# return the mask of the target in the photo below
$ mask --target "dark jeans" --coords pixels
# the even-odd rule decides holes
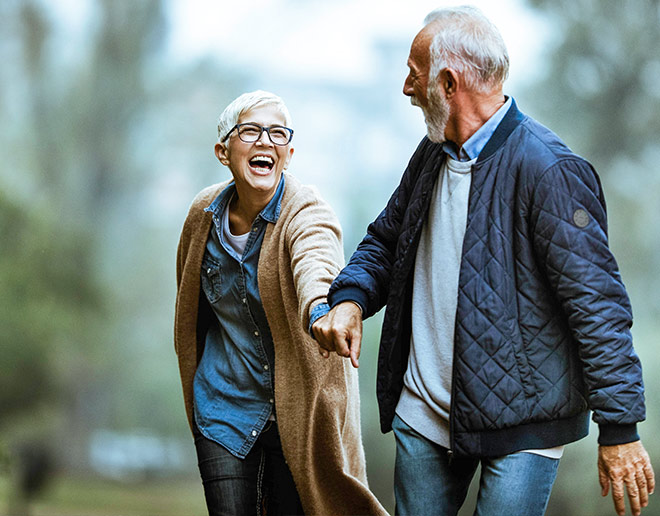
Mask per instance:
[[[290,471],[284,459],[277,424],[269,421],[252,449],[244,459],[237,458],[219,444],[206,438],[195,427],[194,434],[198,460],[209,516],[250,515],[260,515],[266,512],[268,516],[289,515],[303,515],[303,509]]]

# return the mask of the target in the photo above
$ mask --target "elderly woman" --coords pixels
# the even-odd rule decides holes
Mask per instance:
[[[220,162],[229,168],[234,179],[206,188],[194,199],[183,228],[178,249],[175,342],[188,418],[194,437],[209,514],[298,514],[380,514],[385,512],[367,486],[359,418],[359,395],[356,371],[338,355],[324,361],[308,332],[310,325],[327,313],[326,292],[342,264],[341,229],[333,212],[312,188],[303,185],[286,172],[294,152],[289,112],[279,97],[259,90],[236,98],[220,115],[215,153]]]

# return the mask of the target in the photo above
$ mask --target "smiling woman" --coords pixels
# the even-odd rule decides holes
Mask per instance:
[[[260,508],[265,506],[268,514],[385,514],[384,510],[367,486],[364,452],[361,444],[357,371],[339,357],[324,361],[308,332],[312,324],[327,313],[326,295],[330,284],[341,268],[343,257],[341,230],[334,213],[313,188],[301,185],[292,175],[285,174],[294,152],[290,116],[281,98],[261,90],[240,96],[227,107],[219,119],[215,155],[231,172],[233,180],[206,188],[195,198],[183,227],[178,250],[175,340],[188,419],[194,437],[209,514],[261,514]]]
[[[215,146],[215,152],[220,162],[231,170],[234,180],[237,193],[232,199],[229,209],[229,226],[234,234],[246,233],[256,216],[272,198],[280,182],[283,171],[287,169],[294,150],[290,142],[294,132],[285,125],[289,117],[279,104],[267,103],[259,97],[264,94],[257,92],[246,99],[246,104],[254,106],[240,114],[238,122]],[[220,122],[219,127],[226,124]]]

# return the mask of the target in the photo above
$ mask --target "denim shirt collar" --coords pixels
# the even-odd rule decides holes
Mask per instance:
[[[492,115],[490,119],[479,128],[463,145],[459,151],[455,143],[446,140],[442,145],[444,152],[454,159],[460,161],[468,161],[477,158],[490,139],[512,105],[512,101],[511,97],[506,97],[505,103]]]
[[[285,177],[283,173],[274,196],[258,215],[264,220],[273,224],[277,222],[281,211],[281,204],[285,182]],[[215,199],[204,211],[212,213],[218,217],[221,217],[227,205],[233,196],[236,190],[235,183],[232,181]]]

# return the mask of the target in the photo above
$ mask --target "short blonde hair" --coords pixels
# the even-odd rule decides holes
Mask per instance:
[[[291,119],[290,114],[283,100],[278,96],[272,93],[261,90],[244,93],[231,102],[223,111],[218,120],[217,126],[219,143],[236,124],[243,114],[257,107],[268,105],[275,105],[284,117],[286,126],[290,127],[291,123]]]

